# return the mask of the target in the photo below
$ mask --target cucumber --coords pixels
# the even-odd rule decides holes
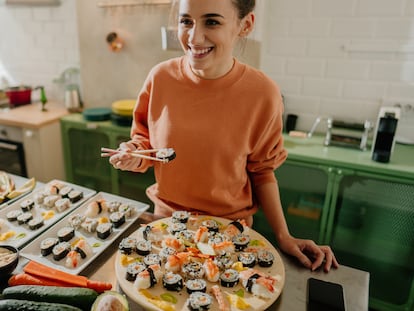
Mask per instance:
[[[14,299],[34,301],[54,303],[59,303],[74,306],[86,311],[90,310],[92,305],[98,296],[98,293],[94,290],[88,288],[74,287],[43,286],[35,285],[19,285],[10,287],[4,289],[2,294],[5,299]]]
[[[78,308],[70,305],[56,303],[40,302],[26,300],[8,299],[0,300],[0,311],[55,311],[59,310],[60,311],[82,311]]]

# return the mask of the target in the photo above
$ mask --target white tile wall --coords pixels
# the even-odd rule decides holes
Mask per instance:
[[[260,68],[271,76],[280,86],[285,97],[286,112],[299,114],[298,128],[302,130],[308,130],[318,115],[329,115],[339,118],[359,120],[370,119],[375,121],[381,102],[414,102],[414,0],[260,0],[258,4],[257,25],[253,38],[261,42]],[[88,2],[69,0],[61,0],[61,5],[56,7],[7,6],[4,0],[0,0],[0,76],[5,76],[11,84],[46,85],[49,97],[61,95],[52,81],[66,68],[79,65],[82,54],[84,62],[82,70],[96,72],[113,72],[111,65],[116,67],[115,81],[105,81],[110,85],[119,85],[115,88],[103,88],[92,78],[82,85],[92,92],[99,88],[108,103],[114,97],[135,95],[140,83],[153,61],[148,62],[148,53],[166,58],[176,55],[160,50],[159,26],[165,24],[153,10],[104,10],[96,7],[95,1]],[[135,40],[126,47],[124,55],[106,55],[104,34],[116,28],[128,40]],[[93,25],[79,20],[80,16],[98,16]],[[92,52],[99,64],[99,70],[95,70],[89,56]],[[145,44],[145,50],[141,48],[141,41],[152,44]],[[133,16],[135,11],[141,14],[139,19]],[[131,64],[139,69],[131,70]],[[126,85],[126,92],[121,86]],[[147,51],[152,46],[153,51]]]
[[[32,86],[44,85],[46,89],[46,94],[49,99],[61,99],[63,94],[61,88],[51,81],[59,76],[68,67],[79,67],[79,54],[78,33],[76,15],[76,2],[72,0],[61,0],[61,6],[38,6],[6,5],[4,0],[0,0],[0,87],[4,87],[1,77],[5,78],[10,86],[22,84]],[[37,100],[39,96],[38,92],[33,92],[33,99]]]
[[[264,25],[270,25],[281,28],[263,30],[262,69],[272,77],[280,86],[285,97],[286,113],[294,113],[299,115],[298,130],[309,130],[316,117],[320,115],[333,117],[351,121],[376,120],[379,109],[383,102],[396,103],[403,101],[414,103],[414,0],[265,0],[265,8]]]

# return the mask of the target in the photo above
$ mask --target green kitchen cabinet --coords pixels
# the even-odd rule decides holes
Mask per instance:
[[[129,136],[130,128],[121,126],[115,125],[110,121],[104,121],[96,122],[86,121],[81,114],[71,114],[60,119],[63,146],[65,169],[65,173],[67,181],[97,190],[111,193],[153,205],[146,195],[144,190],[156,181],[155,180],[152,168],[145,173],[136,173],[117,170],[110,165],[107,158],[101,158],[100,153],[101,147],[117,148],[120,142],[129,140]]]
[[[323,146],[323,137],[297,138],[285,136],[285,146],[289,153],[287,161],[275,173],[278,180],[283,208],[290,231],[294,236],[313,239],[321,244],[329,244],[333,249],[340,263],[370,272],[370,307],[377,310],[414,310],[414,146],[396,145],[390,162],[386,164],[372,161],[370,152],[338,147]],[[265,236],[272,240],[272,235],[265,217],[259,212],[255,217],[255,225],[259,230],[263,230]]]

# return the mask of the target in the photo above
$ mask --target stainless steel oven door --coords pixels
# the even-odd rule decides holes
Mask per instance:
[[[5,171],[9,173],[22,176],[27,177],[23,144],[22,143],[9,140],[0,139],[0,170]]]

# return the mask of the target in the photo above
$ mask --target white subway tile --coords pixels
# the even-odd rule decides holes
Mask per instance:
[[[314,0],[312,10],[312,16],[321,17],[321,16],[326,17],[352,16],[353,12],[353,3],[357,0]]]
[[[283,95],[284,94],[300,94],[302,83],[301,79],[302,78],[298,77],[278,76],[273,74],[268,75],[278,84]]]
[[[387,90],[386,95],[386,97],[394,98],[407,99],[412,100],[414,97],[414,84],[412,83],[407,83],[403,82],[397,83],[398,82],[394,82],[392,83],[391,83]]]
[[[312,76],[321,77],[323,73],[325,65],[325,60],[317,59],[316,60],[312,59],[304,58],[306,59],[299,59],[295,58],[293,59],[289,59],[287,62],[287,71],[286,69],[287,74],[295,75]]]
[[[312,114],[313,113],[317,113],[319,109],[320,103],[320,99],[321,98],[317,97],[298,95],[287,94],[285,97],[285,109],[287,113],[292,113],[297,114],[308,113]]]
[[[400,38],[414,38],[414,21],[409,18],[399,18],[397,19],[393,18],[391,19],[383,19],[378,21],[375,36],[379,38],[385,37]]]
[[[341,58],[345,57],[347,54],[344,49],[344,45],[346,44],[347,40],[327,39],[310,39],[308,45],[308,55],[314,57]]]
[[[325,97],[339,97],[341,90],[341,81],[330,79],[308,78],[304,78],[303,87],[303,94],[305,95]]]
[[[375,20],[370,18],[351,18],[345,19],[334,19],[332,26],[332,35],[335,36],[360,37],[372,37],[375,32]]]
[[[274,18],[270,18],[267,24],[268,26],[264,31],[266,37],[269,38],[273,38],[284,37],[288,36],[289,32],[289,27],[290,19],[288,18],[276,18],[272,17]]]
[[[320,108],[320,114],[338,119],[349,122],[364,122],[366,119],[371,121],[376,120],[377,115],[380,104],[380,100],[365,100],[363,101],[359,100],[333,99],[325,98],[321,99]]]
[[[261,68],[264,72],[268,73],[279,74],[283,74],[287,71],[285,69],[287,61],[285,57],[279,57],[274,55],[264,54],[261,60]]]
[[[356,15],[361,16],[367,17],[374,16],[388,17],[397,16],[402,16],[405,4],[405,0],[359,0],[356,9]]]
[[[280,16],[287,17],[285,16],[298,17],[304,17],[310,15],[311,7],[311,0],[271,0],[267,2],[269,3],[268,13],[270,13],[270,16]]]
[[[47,21],[49,22],[44,22],[44,31],[45,35],[58,35],[63,33],[64,27],[62,22],[51,22]]]
[[[325,18],[320,18],[314,19],[308,18],[306,19],[293,19],[290,24],[290,28],[289,35],[298,36],[309,36],[324,37],[328,36],[330,29],[331,23],[331,19]]]
[[[369,71],[370,67],[370,63],[367,61],[338,60],[337,60],[328,60],[326,68],[326,76],[329,77],[336,78],[353,79],[364,80],[368,78]]]
[[[52,16],[52,12],[50,8],[48,7],[34,7],[32,10],[33,16],[33,20],[38,21],[47,21],[51,20]]]
[[[345,81],[344,83],[343,94],[344,98],[355,99],[378,100],[382,99],[385,95],[386,89],[387,84],[378,82],[358,81]]]
[[[271,54],[277,55],[298,56],[302,56],[306,54],[306,46],[307,44],[306,39],[285,39],[273,38],[268,44],[268,52]]]
[[[414,83],[414,62],[384,62],[378,63],[380,62],[373,63],[371,69],[370,78],[374,80],[391,81],[403,81],[410,82]]]

